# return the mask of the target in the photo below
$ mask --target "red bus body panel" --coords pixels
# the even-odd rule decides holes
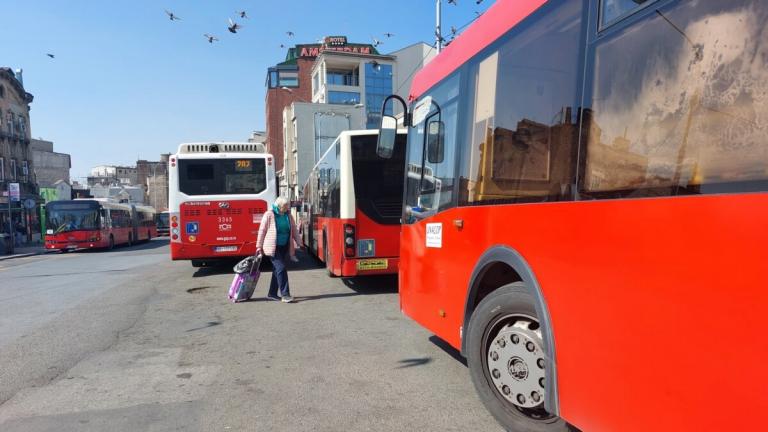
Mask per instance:
[[[318,243],[318,256],[322,261],[325,255],[322,239],[323,231],[327,232],[328,252],[328,259],[327,268],[336,276],[348,277],[369,275],[392,274],[397,274],[399,265],[400,233],[400,225],[385,225],[375,222],[357,208],[356,213],[356,219],[342,219],[321,217],[317,218],[317,227],[315,233]],[[345,257],[344,252],[344,224],[350,224],[355,226],[356,247],[358,240],[374,240],[375,252],[373,256],[367,257]],[[358,261],[369,259],[383,259],[387,259],[387,269],[378,269],[362,270],[358,269]],[[357,255],[357,247],[355,249]]]
[[[768,297],[768,194],[755,194],[455,208],[428,220],[443,223],[442,249],[425,248],[425,222],[403,226],[401,250],[400,289],[402,311],[459,349],[460,333],[470,275],[481,253],[495,245],[505,245],[519,252],[528,263],[543,292],[553,327],[561,416],[584,431],[755,430],[760,419],[722,408],[732,400],[742,413],[759,413],[768,409],[768,348],[766,308]],[[464,220],[460,231],[452,221]]]
[[[181,203],[177,223],[171,222],[171,229],[179,229],[178,239],[171,241],[171,256],[173,260],[205,259],[246,256],[255,254],[258,231],[262,217],[267,208],[267,202],[263,200],[232,200],[212,201],[194,201]],[[198,226],[195,231],[190,224]]]
[[[114,245],[128,244],[129,234],[133,232],[131,227],[122,227],[121,228],[82,230],[73,231],[56,234],[45,234],[45,248],[52,250],[94,249],[109,247],[109,239],[110,233],[114,237]],[[146,228],[139,232],[146,232]]]

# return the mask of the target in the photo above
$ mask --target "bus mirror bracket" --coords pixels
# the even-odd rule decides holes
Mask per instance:
[[[393,115],[387,113],[388,102],[392,101],[393,105],[399,102],[402,108],[404,125],[407,128],[409,121],[409,116],[407,104],[404,99],[397,95],[390,95],[384,101],[382,105],[381,116],[381,122],[378,135],[376,152],[379,157],[386,159],[391,158],[394,150],[395,140],[397,135],[398,123],[398,119]],[[393,108],[390,112],[394,112]]]

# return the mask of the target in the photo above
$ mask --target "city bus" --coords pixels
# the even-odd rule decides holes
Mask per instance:
[[[504,427],[517,431],[714,431],[763,429],[761,415],[768,407],[768,320],[768,42],[768,2],[760,0],[526,0],[500,0],[414,77],[407,110],[408,143],[405,162],[442,181],[439,196],[425,182],[407,182],[400,250],[399,289],[401,310],[463,354],[479,398]],[[383,115],[377,154],[389,154],[398,120]],[[391,95],[386,104],[407,104]]]
[[[377,130],[343,131],[313,168],[303,189],[304,209],[300,223],[303,241],[309,252],[319,258],[325,265],[329,275],[345,277],[380,274],[396,274],[399,260],[400,217],[402,213],[405,145],[406,133],[398,134],[391,158],[383,158],[377,155]]]
[[[170,211],[164,211],[157,214],[157,229],[158,235],[163,236],[170,236]]]
[[[102,248],[111,249],[119,245],[131,245],[136,242],[149,240],[156,232],[154,221],[154,210],[150,207],[138,206],[95,199],[78,199],[65,201],[53,201],[46,204],[46,220],[45,249],[66,251],[78,249],[95,249]]]
[[[171,234],[170,247],[172,260],[190,260],[194,268],[213,264],[224,259],[231,259],[255,254],[258,229],[263,215],[276,199],[277,189],[273,156],[267,153],[263,143],[189,143],[180,145],[176,154],[169,158],[169,203]]]

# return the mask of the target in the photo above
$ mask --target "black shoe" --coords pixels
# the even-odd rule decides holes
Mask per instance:
[[[269,294],[266,298],[269,300],[276,301],[280,301],[281,299],[281,298],[276,296],[270,295]]]

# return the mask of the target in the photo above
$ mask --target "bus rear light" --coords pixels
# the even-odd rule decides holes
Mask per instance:
[[[171,218],[171,222],[176,223],[178,222],[178,217],[176,216],[172,216]]]
[[[178,227],[178,223],[174,222],[171,224],[172,228],[176,228]]]
[[[354,225],[348,224],[344,224],[344,234],[345,252],[345,256],[350,257],[355,257],[354,243],[355,245],[355,229]]]
[[[172,240],[178,240],[178,235],[174,234],[172,236]]]
[[[272,165],[272,160],[271,158],[267,158],[267,165],[270,166]]]

